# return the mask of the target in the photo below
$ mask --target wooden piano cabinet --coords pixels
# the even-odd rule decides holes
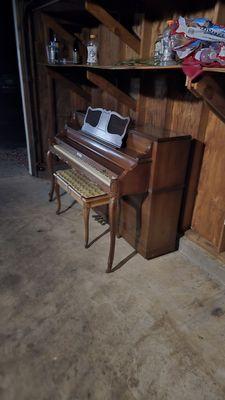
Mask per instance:
[[[157,139],[153,142],[152,161],[150,172],[149,185],[147,194],[123,197],[121,201],[119,234],[126,239],[141,255],[148,259],[156,257],[167,253],[176,250],[177,244],[178,225],[183,195],[191,141],[189,136],[161,139]]]

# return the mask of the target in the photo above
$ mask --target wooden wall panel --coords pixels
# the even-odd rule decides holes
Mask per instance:
[[[183,93],[177,95],[177,98],[174,100],[169,99],[167,106],[167,115],[165,128],[170,130],[176,134],[190,134],[197,139],[198,135],[199,127],[202,109],[202,101],[196,99],[187,89],[183,88]]]
[[[119,61],[134,59],[140,58],[140,55],[127,45],[124,42],[120,41],[120,46],[118,62]],[[143,15],[135,14],[134,15],[134,19],[132,29],[136,36],[139,38],[141,37],[142,27],[143,19]]]
[[[37,70],[38,80],[38,84],[39,96],[38,100],[39,110],[39,114],[42,144],[43,160],[44,161],[46,160],[46,156],[48,148],[48,138],[54,137],[56,133],[56,119],[55,112],[54,89],[54,82],[48,75],[45,67],[40,65]]]
[[[86,112],[87,106],[88,106],[87,101],[79,96],[75,93],[71,91],[70,91],[69,95],[71,100],[70,99],[72,107],[70,111],[71,112],[73,112],[77,110],[79,111]],[[87,88],[86,89],[87,91]]]
[[[225,181],[224,177],[225,165],[225,124],[217,118],[214,114],[210,112],[205,139],[205,149],[199,184],[195,207],[193,217],[192,226],[195,231],[209,241],[218,248],[220,243],[220,237],[224,225],[225,213]]]
[[[167,103],[167,80],[166,75],[147,71],[141,75],[142,77],[140,90],[138,114],[137,118],[138,120],[138,125],[151,125],[155,127],[163,128],[165,124],[165,120]]]
[[[107,29],[104,25],[100,24],[98,30],[98,40],[100,45],[99,50],[99,63],[102,65],[112,65],[118,62],[119,61],[121,61],[120,56],[120,39],[113,33]]]
[[[56,126],[55,103],[55,95],[54,82],[48,74],[46,68],[43,64],[46,60],[46,44],[49,39],[40,13],[36,12],[33,16],[33,27],[35,40],[34,45],[35,60],[37,60],[36,66],[36,70],[37,82],[36,81],[38,95],[37,97],[37,101],[39,116],[39,124],[41,135],[41,140],[42,158],[41,162],[45,162],[48,148],[48,138],[53,137],[56,133]]]
[[[56,105],[55,103],[57,119],[56,124],[56,128],[57,132],[61,130],[64,126],[70,115],[71,115],[71,111],[73,107],[71,100],[72,100],[70,94],[71,92],[69,88],[63,84],[63,82],[55,80],[55,97]]]
[[[142,76],[140,92],[138,103],[138,116],[137,114],[138,125],[151,124],[155,127],[165,128],[179,134],[191,134],[195,137],[198,137],[199,126],[201,118],[202,102],[195,99],[185,88],[185,77],[178,72],[156,73],[146,71]],[[166,20],[161,19],[151,22],[151,34],[149,35],[150,49],[150,56],[153,57],[154,53],[154,44],[159,34],[162,33],[166,26]],[[210,9],[201,12],[189,14],[189,15],[195,17],[200,15],[211,19],[214,15],[214,9]],[[175,18],[180,14],[171,14],[168,11],[168,19]]]
[[[172,135],[190,134],[200,142],[206,145],[198,191],[193,217],[192,226],[200,235],[210,242],[220,250],[225,247],[225,237],[224,228],[225,208],[224,201],[225,191],[223,179],[223,172],[225,168],[225,145],[224,124],[208,110],[203,101],[195,98],[185,87],[185,78],[182,72],[166,72],[138,71],[135,77],[127,73],[125,80],[121,71],[112,72],[114,83],[128,94],[137,100],[137,111],[130,109],[115,98],[82,78],[82,83],[79,82],[80,76],[76,73],[76,69],[71,69],[71,77],[87,91],[91,94],[91,103],[93,107],[101,107],[117,111],[124,115],[129,115],[137,121],[138,125],[148,125],[158,128],[164,128],[173,132]],[[62,82],[55,83],[47,74],[47,68],[40,64],[46,62],[45,47],[48,41],[40,13],[34,13],[35,56],[37,61],[36,67],[37,81],[39,116],[41,135],[41,145],[44,158],[48,147],[48,138],[54,136],[58,130],[62,128],[68,115],[77,110],[86,110],[88,103],[78,95],[64,86]],[[102,24],[97,23],[90,26],[85,26],[79,34],[79,36],[85,44],[90,33],[97,34],[99,45],[99,62],[103,65],[112,65],[120,61],[139,57],[137,53],[121,41],[118,37]],[[169,10],[160,10],[158,17],[146,17],[142,14],[134,15],[133,29],[137,36],[142,40],[140,57],[146,58],[154,55],[154,44],[159,34],[166,26],[165,14],[168,19],[176,16]],[[216,8],[188,14],[192,16],[204,16],[209,18],[213,17],[215,22],[224,22],[225,6],[219,3]],[[192,188],[188,196],[194,199],[196,178],[190,179]],[[185,220],[187,225],[193,208],[190,207]],[[194,165],[199,168],[200,162],[198,157]],[[139,94],[135,90],[135,85],[140,86]],[[121,23],[124,17],[122,9],[121,14]],[[84,64],[87,58],[83,55]],[[120,19],[119,12],[116,18]],[[96,72],[105,75],[101,71]],[[131,83],[133,78],[135,83]]]

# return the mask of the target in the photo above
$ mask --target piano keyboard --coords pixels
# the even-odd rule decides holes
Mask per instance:
[[[85,171],[92,175],[103,183],[108,186],[110,186],[111,180],[112,178],[117,177],[112,175],[111,176],[110,171],[109,171],[101,166],[98,167],[102,169],[97,169],[98,164],[96,162],[96,168],[93,164],[92,160],[89,162],[88,158],[81,153],[75,149],[72,148],[68,145],[64,143],[60,143],[62,144],[54,144],[53,147],[56,151],[56,153],[63,155],[67,159],[78,165],[80,167]]]

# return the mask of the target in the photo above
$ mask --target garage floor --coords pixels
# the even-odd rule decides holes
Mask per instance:
[[[225,400],[225,286],[210,278],[205,271],[178,251],[174,253],[149,261],[133,253],[133,249],[122,239],[118,240],[115,264],[120,266],[126,257],[131,258],[113,274],[105,274],[109,237],[105,235],[88,249],[83,248],[81,208],[76,204],[60,216],[55,216],[55,204],[47,202],[48,182],[28,176],[25,168],[8,159],[1,162],[0,194],[1,200],[0,338],[0,400],[201,400]],[[94,238],[107,229],[91,219],[91,234]],[[68,206],[72,200],[63,195],[63,205]]]

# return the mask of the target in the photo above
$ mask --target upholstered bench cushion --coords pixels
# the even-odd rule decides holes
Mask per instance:
[[[90,198],[105,195],[106,193],[97,185],[85,176],[81,174],[77,171],[73,169],[67,169],[65,170],[59,170],[55,172],[56,177],[58,177],[64,181],[64,183],[77,192],[83,197],[87,199],[88,198]]]

